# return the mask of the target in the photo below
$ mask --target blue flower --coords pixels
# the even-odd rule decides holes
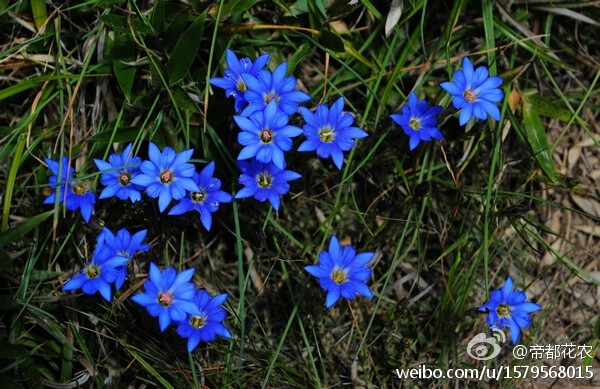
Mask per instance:
[[[498,88],[502,83],[502,78],[495,76],[489,78],[489,71],[485,66],[481,66],[474,70],[471,62],[466,56],[463,60],[463,69],[454,71],[454,82],[443,82],[440,85],[444,90],[454,96],[452,100],[453,106],[457,109],[462,109],[459,119],[460,126],[465,124],[474,116],[481,120],[486,120],[488,114],[498,121],[500,120],[500,112],[495,103],[500,102],[504,96],[503,92]]]
[[[535,312],[541,309],[541,306],[530,302],[526,302],[526,296],[524,292],[519,290],[513,290],[513,280],[509,276],[502,288],[492,291],[490,301],[480,306],[478,311],[483,311],[488,310],[487,323],[494,328],[501,328],[508,326],[510,330],[512,341],[515,345],[519,340],[521,328],[528,328],[530,325],[529,313]]]
[[[137,252],[143,251],[147,251],[151,248],[148,244],[142,243],[146,236],[147,232],[145,229],[131,235],[129,231],[123,228],[118,231],[116,235],[111,231],[105,227],[102,232],[97,238],[97,243],[96,250],[100,249],[104,246],[108,248],[112,256],[117,256],[127,258],[130,260]],[[116,290],[119,290],[122,286],[127,276],[127,267],[124,265],[116,267],[118,274],[115,283]]]
[[[287,63],[283,62],[272,73],[267,70],[262,70],[255,76],[251,74],[242,74],[242,78],[247,86],[248,90],[244,93],[244,97],[249,104],[241,113],[242,116],[248,116],[254,112],[263,110],[270,101],[274,100],[280,110],[289,115],[295,114],[298,108],[298,103],[310,100],[310,96],[305,93],[295,89],[297,81],[293,76],[285,77],[287,70]]]
[[[249,74],[255,76],[264,68],[269,59],[269,54],[265,54],[257,58],[254,63],[248,58],[243,58],[239,61],[233,51],[227,48],[226,55],[228,68],[224,72],[225,78],[211,78],[210,81],[211,84],[220,88],[225,89],[226,96],[234,96],[235,100],[235,111],[238,112],[243,109],[247,102],[244,96],[244,92],[248,89],[242,77],[243,74]]]
[[[221,185],[221,181],[213,176],[215,168],[214,161],[205,166],[200,174],[195,173],[192,178],[197,184],[200,190],[197,192],[188,192],[187,196],[183,198],[169,211],[168,215],[179,215],[194,210],[200,213],[200,218],[204,227],[209,231],[212,223],[212,213],[217,211],[220,203],[228,203],[232,201],[232,195],[220,190]]]
[[[354,117],[349,113],[342,113],[344,106],[344,98],[342,96],[332,104],[331,109],[324,104],[319,104],[316,108],[315,113],[304,107],[300,107],[300,111],[306,123],[303,128],[304,134],[308,139],[299,146],[298,151],[311,151],[315,150],[320,157],[327,158],[331,156],[338,169],[341,169],[344,157],[342,152],[352,149],[355,143],[353,138],[363,138],[369,136],[366,132],[357,127],[351,126],[354,121]]]
[[[208,342],[214,341],[217,335],[226,338],[231,338],[231,334],[228,330],[222,323],[226,316],[226,310],[220,306],[227,300],[228,294],[220,294],[211,298],[208,292],[201,289],[196,294],[193,301],[201,313],[198,315],[190,315],[185,320],[180,322],[176,332],[183,338],[188,338],[187,348],[188,352],[192,352],[201,341]]]
[[[277,166],[282,169],[285,167],[284,152],[290,150],[292,146],[292,142],[291,138],[301,134],[302,130],[296,126],[287,125],[289,119],[287,115],[278,110],[275,102],[271,100],[264,110],[254,112],[250,117],[234,116],[234,120],[242,130],[238,135],[238,142],[244,146],[237,158],[239,160],[249,159],[255,157],[259,162],[267,163],[272,161]]]
[[[53,175],[49,177],[49,187],[55,190],[44,200],[43,204],[54,204],[56,199],[57,182],[60,185],[58,189],[60,193],[59,195],[58,202],[64,202],[67,209],[73,211],[80,209],[82,217],[87,224],[89,222],[93,209],[93,205],[96,200],[94,194],[90,192],[85,182],[78,180],[73,180],[72,177],[74,170],[72,167],[68,168],[69,160],[67,157],[62,157],[62,163],[49,159],[44,159]]]
[[[63,291],[69,291],[81,288],[84,293],[92,295],[99,291],[103,298],[110,302],[111,298],[111,290],[110,283],[114,282],[118,276],[118,267],[123,265],[130,259],[124,257],[114,256],[106,246],[100,245],[95,250],[91,261],[82,269],[71,278],[63,287]]]
[[[99,181],[105,186],[98,198],[103,199],[115,196],[122,200],[129,198],[133,203],[141,199],[141,195],[140,191],[144,188],[131,183],[132,178],[141,173],[139,167],[142,162],[141,158],[131,155],[132,144],[129,144],[120,155],[115,153],[109,156],[108,162],[98,159],[93,160],[99,170],[103,172]]]
[[[409,138],[409,144],[410,150],[416,148],[420,141],[428,141],[432,139],[442,140],[443,136],[438,128],[437,116],[442,110],[442,106],[434,106],[430,108],[428,104],[425,100],[418,101],[417,97],[414,92],[411,92],[408,99],[408,105],[403,106],[400,114],[393,114],[389,116],[400,126]]]
[[[140,167],[142,173],[131,179],[131,182],[138,185],[144,186],[149,197],[154,198],[158,198],[160,212],[163,212],[167,207],[172,199],[178,200],[184,197],[187,191],[194,192],[198,192],[199,188],[192,178],[195,171],[195,166],[187,162],[191,157],[193,153],[193,149],[185,150],[179,153],[170,147],[165,147],[162,154],[154,143],[150,142],[149,147],[149,161],[144,161]]]
[[[341,296],[349,300],[353,299],[359,294],[368,298],[372,298],[372,294],[365,282],[369,279],[372,270],[365,266],[373,257],[375,253],[367,252],[357,254],[354,248],[350,246],[341,247],[336,236],[332,236],[329,246],[329,251],[324,251],[319,254],[319,266],[314,265],[306,266],[305,269],[308,273],[318,278],[320,286],[327,292],[325,305],[328,309],[335,304]]]
[[[235,198],[246,198],[252,196],[258,201],[263,202],[268,199],[277,212],[280,205],[280,195],[286,194],[290,188],[288,181],[296,180],[302,176],[296,172],[288,170],[283,170],[271,163],[266,164],[253,159],[249,162],[239,162],[239,166],[242,172],[238,182],[245,186],[236,194]]]
[[[168,267],[162,273],[155,264],[151,262],[150,264],[149,279],[144,283],[145,293],[137,294],[131,297],[132,300],[145,307],[152,317],[159,317],[159,326],[162,333],[172,321],[177,322],[185,320],[188,314],[201,316],[201,312],[193,301],[195,293],[195,285],[189,282],[193,276],[194,269],[190,269],[183,271],[178,274],[172,267]]]

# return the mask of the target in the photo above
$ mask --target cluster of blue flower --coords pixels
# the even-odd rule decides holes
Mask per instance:
[[[454,82],[444,82],[439,85],[447,92],[453,96],[452,103],[455,108],[460,110],[459,122],[460,126],[467,124],[473,116],[480,120],[487,120],[488,114],[496,120],[500,120],[500,112],[496,104],[503,99],[504,93],[498,88],[502,83],[502,78],[495,76],[489,78],[489,71],[485,66],[481,66],[474,70],[471,62],[466,56],[463,60],[463,67],[454,72]],[[417,97],[412,91],[408,99],[407,105],[403,107],[400,114],[394,114],[390,116],[404,131],[409,138],[410,151],[416,148],[420,141],[428,141],[432,139],[442,140],[443,136],[438,127],[438,116],[442,110],[441,106],[430,107],[425,100],[418,101]]]
[[[292,76],[287,76],[287,62],[280,63],[273,72],[264,69],[269,59],[269,54],[262,55],[253,62],[250,58],[239,59],[229,48],[226,53],[228,67],[224,72],[224,77],[210,79],[211,84],[225,90],[226,95],[235,97],[235,110],[240,114],[233,117],[241,131],[238,135],[238,141],[243,147],[237,158],[242,173],[238,182],[245,186],[236,194],[236,198],[253,197],[261,202],[269,200],[275,210],[280,208],[280,195],[287,193],[290,189],[288,182],[302,177],[296,172],[285,169],[286,165],[284,153],[292,149],[292,138],[303,134],[308,139],[299,146],[298,151],[315,151],[322,158],[332,158],[336,166],[341,169],[343,162],[343,152],[354,148],[354,139],[364,138],[368,134],[360,128],[352,126],[354,119],[351,114],[342,112],[345,103],[342,96],[329,108],[324,103],[317,106],[314,113],[305,107],[300,107],[300,112],[306,124],[301,128],[288,124],[291,116],[299,110],[299,103],[309,101],[311,96],[296,89],[297,80]]]
[[[149,198],[158,198],[159,210],[164,213],[173,199],[180,201],[169,210],[169,215],[177,215],[196,210],[204,227],[209,231],[212,223],[212,213],[218,210],[219,204],[233,201],[231,195],[220,190],[221,181],[213,177],[215,164],[210,161],[198,175],[193,164],[189,163],[193,150],[187,150],[177,153],[168,146],[161,152],[156,145],[150,142],[147,162],[132,154],[132,144],[128,145],[120,154],[111,154],[107,162],[96,159],[95,164],[102,171],[101,182],[105,187],[100,194],[99,199],[113,197],[134,202],[141,200],[141,191],[145,191]],[[150,263],[149,281],[144,284],[146,292],[132,297],[134,301],[145,307],[153,318],[158,316],[160,328],[163,332],[172,321],[178,324],[177,334],[188,339],[188,351],[192,351],[201,341],[213,341],[217,335],[230,339],[231,335],[222,323],[227,313],[221,306],[227,298],[227,293],[212,297],[204,290],[196,290],[195,285],[190,282],[194,269],[184,271],[177,275],[174,269],[168,268],[161,273],[155,263]],[[87,294],[99,292],[109,302],[111,298],[111,284],[115,283],[116,291],[121,288],[127,276],[127,264],[136,253],[149,250],[150,246],[143,243],[148,230],[140,231],[132,235],[125,229],[120,229],[115,236],[107,227],[96,239],[96,246],[91,260],[62,287],[66,291],[80,289]],[[49,179],[50,187],[55,191],[47,197],[44,203],[49,204],[64,202],[67,209],[72,210],[80,209],[85,222],[89,222],[96,199],[84,182],[73,178],[74,169],[69,166],[69,159],[65,156],[59,161],[45,159],[53,174]]]

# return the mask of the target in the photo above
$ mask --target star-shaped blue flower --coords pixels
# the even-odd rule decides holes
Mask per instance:
[[[149,147],[149,161],[144,161],[140,167],[142,173],[131,179],[132,183],[145,187],[149,197],[154,198],[158,198],[160,212],[163,212],[167,207],[172,199],[178,200],[184,197],[187,191],[194,192],[198,192],[199,188],[192,178],[195,171],[194,165],[187,163],[193,154],[193,149],[185,150],[179,153],[170,147],[165,147],[162,153],[154,143],[150,142]]]
[[[474,70],[471,62],[466,56],[463,60],[463,69],[454,71],[454,82],[443,82],[440,85],[444,90],[454,96],[452,100],[453,106],[457,109],[462,109],[459,119],[460,126],[465,124],[474,116],[481,120],[487,120],[488,114],[498,121],[500,120],[500,112],[496,104],[503,99],[504,93],[498,88],[502,83],[502,78],[495,76],[489,78],[489,71],[485,66],[481,66]]]
[[[56,199],[57,182],[60,186],[59,187],[60,194],[58,200],[59,203],[64,201],[64,204],[67,209],[73,211],[80,209],[82,217],[87,224],[90,220],[96,199],[94,195],[89,189],[84,181],[74,180],[72,178],[74,171],[73,167],[68,168],[69,160],[66,156],[61,158],[62,163],[49,159],[44,160],[53,174],[49,179],[49,187],[55,191],[44,200],[43,204],[54,204]]]
[[[233,96],[235,99],[235,111],[238,112],[243,109],[247,102],[243,95],[248,89],[242,77],[243,74],[249,74],[253,76],[257,76],[267,63],[269,59],[269,54],[265,54],[257,58],[253,64],[250,58],[243,58],[239,60],[232,50],[227,49],[226,54],[228,68],[224,72],[225,77],[221,78],[216,77],[209,80],[211,84],[220,88],[224,89],[227,96]]]
[[[221,182],[219,179],[213,177],[215,168],[214,160],[204,167],[200,174],[195,173],[192,178],[197,184],[200,190],[197,192],[190,192],[183,198],[169,211],[168,215],[179,215],[194,210],[200,213],[200,220],[208,232],[212,224],[212,213],[217,211],[220,203],[228,203],[232,201],[232,195],[220,190]]]
[[[298,103],[310,100],[310,96],[305,93],[295,89],[297,81],[294,76],[285,77],[287,70],[287,63],[283,62],[272,73],[267,70],[262,70],[255,76],[251,74],[242,74],[242,77],[248,89],[244,94],[244,97],[249,104],[241,113],[242,116],[248,116],[254,112],[263,110],[269,102],[273,100],[276,102],[278,109],[289,115],[295,114],[298,108]]]
[[[418,101],[417,97],[413,91],[409,96],[407,105],[403,106],[400,114],[389,115],[403,130],[409,137],[409,146],[410,150],[416,148],[420,141],[428,141],[432,139],[443,140],[443,136],[437,127],[438,125],[437,116],[442,110],[442,106],[437,106],[429,107],[428,103],[424,100]]]
[[[242,160],[249,159],[255,157],[259,162],[267,163],[272,161],[277,166],[282,169],[285,167],[284,151],[290,150],[292,146],[292,142],[291,138],[300,135],[303,131],[299,128],[294,126],[288,125],[289,116],[278,110],[275,102],[272,99],[266,106],[264,110],[254,112],[250,117],[234,116],[234,120],[242,130],[238,135],[238,142],[245,147],[241,151],[237,159]]]
[[[513,280],[509,276],[502,288],[492,291],[490,301],[480,306],[478,311],[483,311],[488,310],[487,323],[494,328],[502,328],[508,325],[511,335],[511,340],[515,345],[518,341],[520,336],[521,328],[528,328],[531,322],[528,314],[542,309],[540,305],[530,302],[526,302],[526,296],[524,292],[519,290],[513,290]]]
[[[151,262],[150,264],[149,279],[144,283],[145,293],[137,294],[131,297],[132,300],[145,307],[152,317],[159,317],[159,326],[162,333],[172,321],[177,322],[185,320],[188,314],[201,316],[201,312],[193,301],[195,293],[195,285],[189,282],[193,276],[194,269],[188,269],[177,274],[174,268],[170,267],[161,272],[157,266]]]
[[[252,196],[258,201],[263,202],[268,199],[275,210],[278,211],[280,204],[280,195],[286,194],[290,188],[288,181],[296,180],[302,176],[298,173],[290,170],[283,170],[271,163],[265,164],[254,159],[249,162],[239,161],[239,166],[242,172],[238,182],[245,186],[236,194],[235,198],[246,198]]]
[[[92,295],[99,291],[103,298],[109,302],[111,299],[111,288],[110,284],[116,280],[118,276],[118,267],[123,265],[130,259],[124,257],[114,256],[106,246],[101,245],[95,250],[91,261],[82,269],[73,276],[63,287],[63,291],[69,291],[81,288],[84,293]]]
[[[143,251],[148,251],[151,247],[147,244],[143,243],[147,233],[146,229],[136,232],[135,234],[131,235],[129,231],[123,228],[117,231],[116,235],[111,231],[105,227],[102,232],[97,238],[97,243],[96,250],[103,249],[103,245],[108,248],[112,256],[117,256],[127,258],[130,260],[136,253]],[[124,265],[115,267],[118,273],[115,283],[116,290],[119,290],[122,286],[127,276],[127,267]]]
[[[306,266],[305,269],[308,273],[318,278],[320,286],[327,292],[325,305],[328,309],[335,304],[341,296],[349,300],[353,299],[359,294],[368,298],[372,298],[372,294],[366,283],[371,274],[371,269],[365,265],[373,258],[374,253],[368,252],[357,254],[354,248],[350,246],[345,246],[341,247],[336,236],[332,236],[329,246],[329,251],[324,251],[319,254],[319,264]]]
[[[342,167],[344,158],[343,152],[352,149],[355,143],[353,139],[366,137],[369,135],[360,128],[352,126],[355,118],[349,113],[342,113],[344,106],[344,98],[342,96],[332,104],[331,109],[324,104],[319,104],[316,108],[315,113],[304,107],[300,107],[300,111],[306,123],[303,128],[303,132],[307,139],[299,146],[298,151],[311,151],[315,150],[320,157],[325,158],[331,157],[339,170]]]
[[[102,173],[100,181],[105,187],[100,194],[98,198],[103,199],[115,196],[122,200],[129,198],[133,203],[141,199],[141,195],[140,191],[144,188],[130,182],[135,177],[141,172],[139,168],[142,162],[141,158],[135,156],[131,154],[132,144],[130,144],[119,154],[110,154],[108,162],[98,159],[94,159],[94,163]]]
[[[187,348],[189,353],[193,351],[201,341],[206,342],[214,341],[217,335],[226,338],[231,338],[231,334],[228,330],[222,323],[226,316],[226,310],[220,306],[227,300],[228,294],[220,294],[211,298],[207,291],[200,289],[196,294],[193,301],[201,313],[198,315],[189,315],[186,320],[180,322],[176,332],[183,338],[188,338]]]

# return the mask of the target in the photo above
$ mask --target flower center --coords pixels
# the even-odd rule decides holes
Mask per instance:
[[[499,317],[504,318],[510,317],[510,309],[508,305],[506,304],[501,304],[497,307],[496,311]]]
[[[92,279],[98,277],[100,273],[100,270],[98,266],[94,264],[88,264],[90,265],[86,266],[84,271],[88,278]]]
[[[463,95],[465,99],[469,102],[473,102],[475,100],[476,96],[475,92],[472,90],[466,90]]]
[[[279,101],[279,97],[275,92],[271,92],[267,94],[264,97],[265,104],[268,104],[271,100],[275,99],[276,103],[280,102]]]
[[[271,130],[267,129],[263,129],[260,134],[259,137],[261,141],[265,144],[271,143],[273,140],[273,133]]]
[[[206,323],[206,316],[191,316],[190,318],[190,322],[191,326],[196,327],[194,328],[201,329]]]
[[[80,183],[78,183],[72,186],[72,188],[73,192],[78,195],[82,195],[86,193],[87,191],[87,190],[84,184]]]
[[[334,268],[331,274],[331,279],[336,283],[341,285],[342,284],[347,280],[347,276],[346,272],[342,269],[335,267],[337,268]]]
[[[248,90],[248,89],[245,83],[241,77],[237,79],[237,88],[240,92],[244,92],[244,91]]]
[[[191,200],[195,203],[201,203],[205,201],[206,199],[206,194],[205,190],[202,189],[200,192],[192,192],[190,196],[191,196]]]
[[[263,172],[258,175],[257,179],[258,185],[262,188],[269,188],[272,186],[273,178],[270,174],[266,172]]]
[[[168,171],[163,171],[159,176],[160,181],[164,184],[170,184],[173,180],[173,176],[172,172],[167,170]]]
[[[131,176],[130,172],[122,171],[119,176],[119,181],[122,186],[126,186],[130,184]]]
[[[421,127],[421,122],[419,118],[417,117],[411,117],[409,121],[409,125],[413,130],[418,131]]]
[[[319,136],[322,142],[327,143],[328,143],[332,142],[335,138],[335,133],[334,129],[329,126],[323,126],[319,131]]]
[[[162,306],[166,307],[170,305],[173,301],[173,299],[172,295],[166,292],[163,292],[159,294],[158,299],[158,303]]]

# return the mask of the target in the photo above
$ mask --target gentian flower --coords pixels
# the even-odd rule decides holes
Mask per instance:
[[[463,69],[454,71],[454,82],[443,82],[440,85],[444,90],[454,96],[452,100],[453,106],[457,109],[462,109],[459,118],[460,125],[464,125],[471,119],[473,115],[480,120],[486,120],[488,114],[498,121],[500,120],[500,111],[495,103],[500,102],[504,96],[503,92],[498,88],[502,83],[502,78],[495,76],[489,78],[489,71],[485,66],[481,66],[474,70],[471,62],[466,56],[463,60]]]
[[[69,160],[67,157],[62,157],[62,167],[59,173],[59,162],[51,159],[44,159],[53,175],[49,177],[49,187],[55,190],[44,200],[43,204],[54,204],[56,197],[56,184],[59,183],[60,194],[58,200],[59,203],[64,201],[67,209],[73,211],[80,209],[82,217],[87,224],[89,222],[93,209],[93,205],[96,200],[94,194],[90,192],[85,182],[77,180],[73,180],[72,176],[74,172],[74,168],[68,168]]]
[[[357,254],[354,248],[350,246],[345,246],[341,247],[336,236],[332,236],[329,246],[329,251],[324,251],[319,254],[319,265],[314,265],[306,266],[305,269],[308,273],[318,278],[320,286],[327,292],[325,305],[328,309],[335,304],[341,296],[349,300],[353,299],[359,294],[368,298],[372,298],[372,294],[369,288],[365,283],[371,275],[371,269],[365,266],[373,257],[375,253],[367,252]]]
[[[291,138],[299,135],[303,132],[300,128],[293,126],[287,124],[289,119],[287,115],[278,110],[275,102],[271,100],[264,110],[254,112],[250,117],[234,116],[234,120],[242,130],[238,135],[238,142],[246,147],[243,148],[238,156],[237,160],[243,160],[255,157],[259,162],[267,163],[272,161],[278,168],[283,169],[285,164],[284,155],[284,151],[290,150],[292,146],[292,142]]]
[[[248,116],[254,112],[259,111],[264,109],[270,101],[274,100],[280,110],[289,115],[295,114],[298,108],[298,103],[310,100],[310,96],[305,93],[295,89],[297,81],[294,76],[285,77],[287,70],[287,63],[283,62],[272,73],[267,70],[262,70],[255,76],[251,74],[242,74],[242,78],[247,86],[248,90],[244,93],[244,97],[249,104],[241,113],[242,116]]]
[[[160,212],[163,212],[167,207],[172,199],[178,200],[184,197],[187,191],[194,192],[198,192],[199,188],[192,178],[191,178],[195,172],[195,166],[187,162],[191,157],[193,153],[192,149],[187,150],[177,153],[170,147],[165,147],[162,154],[154,143],[150,142],[149,147],[149,161],[144,161],[140,167],[142,173],[131,179],[131,182],[138,185],[144,186],[149,197],[154,198],[158,198]]]
[[[226,49],[227,67],[224,72],[225,78],[211,78],[210,83],[215,86],[224,89],[227,97],[232,96],[235,98],[235,111],[238,112],[243,109],[247,102],[244,96],[244,92],[248,89],[242,77],[243,74],[249,74],[255,76],[264,68],[269,59],[269,54],[265,54],[257,58],[254,63],[248,58],[238,59],[232,50]]]
[[[331,109],[324,104],[319,104],[316,108],[315,113],[304,107],[300,107],[300,111],[306,123],[303,128],[304,134],[308,139],[299,146],[298,151],[311,151],[315,150],[320,157],[327,158],[331,156],[338,169],[341,169],[344,157],[342,152],[354,148],[354,138],[363,138],[369,136],[366,132],[357,127],[351,126],[354,121],[354,117],[349,113],[342,113],[344,106],[344,98],[341,97],[332,104]]]
[[[425,100],[418,101],[417,97],[414,92],[411,92],[408,99],[408,104],[402,107],[401,114],[392,114],[390,116],[403,130],[409,137],[409,146],[410,150],[416,148],[420,141],[428,141],[432,139],[442,140],[443,136],[437,127],[437,116],[442,110],[442,106],[434,106],[430,108],[428,104]]]
[[[199,192],[188,192],[186,196],[180,200],[178,204],[169,211],[168,215],[179,215],[194,210],[200,213],[200,218],[204,227],[209,231],[212,223],[212,213],[217,211],[220,203],[228,203],[232,201],[232,195],[220,190],[221,182],[219,179],[213,177],[215,166],[214,161],[205,166],[200,174],[195,173],[192,178],[199,188]]]
[[[510,330],[512,343],[516,344],[519,340],[521,328],[528,328],[530,325],[529,313],[535,312],[541,309],[541,306],[531,302],[526,302],[526,296],[524,292],[519,290],[513,290],[513,280],[509,276],[502,288],[492,291],[490,301],[480,306],[478,311],[483,311],[488,310],[487,323],[494,328],[501,328],[508,326]]]
[[[159,316],[159,326],[162,333],[172,321],[177,322],[185,320],[188,314],[200,316],[202,314],[193,301],[195,293],[195,285],[189,282],[193,275],[195,269],[189,269],[176,274],[175,268],[169,267],[162,272],[152,261],[150,264],[149,279],[144,283],[145,293],[140,293],[131,297],[132,300],[145,307],[152,317]]]
[[[117,267],[124,265],[130,259],[124,257],[114,256],[106,246],[100,245],[95,250],[91,261],[63,286],[64,292],[81,288],[84,293],[92,295],[99,291],[103,298],[110,302],[111,299],[111,290],[110,283],[114,282],[118,276],[118,272]]]
[[[116,235],[111,231],[105,227],[102,232],[97,238],[97,244],[96,249],[105,246],[109,249],[112,256],[117,256],[126,258],[129,260],[137,253],[143,251],[147,251],[151,248],[148,244],[142,243],[146,236],[147,230],[141,230],[132,235],[124,228],[117,231]],[[119,290],[122,286],[127,276],[127,267],[124,265],[115,267],[118,273],[115,283],[116,290]]]
[[[252,196],[258,201],[263,202],[268,199],[277,212],[280,205],[280,195],[286,194],[290,188],[288,181],[296,180],[302,176],[296,172],[288,170],[283,170],[271,163],[266,164],[253,159],[249,162],[239,162],[239,166],[242,172],[238,182],[245,186],[236,194],[235,198],[246,198]]]
[[[109,156],[108,162],[98,159],[93,160],[99,170],[103,172],[99,181],[105,186],[98,198],[103,199],[115,196],[122,200],[129,198],[133,203],[141,199],[141,195],[140,191],[144,188],[131,183],[132,178],[141,173],[139,167],[142,162],[141,158],[131,155],[132,144],[129,144],[120,155],[115,153]]]
[[[226,310],[220,306],[227,300],[228,294],[220,294],[211,298],[208,292],[202,289],[197,291],[193,301],[200,311],[199,315],[189,315],[186,320],[180,322],[176,332],[183,338],[188,338],[187,348],[188,352],[192,352],[201,341],[208,342],[214,341],[217,335],[226,338],[231,338],[231,334],[228,330],[222,323],[226,316]]]

